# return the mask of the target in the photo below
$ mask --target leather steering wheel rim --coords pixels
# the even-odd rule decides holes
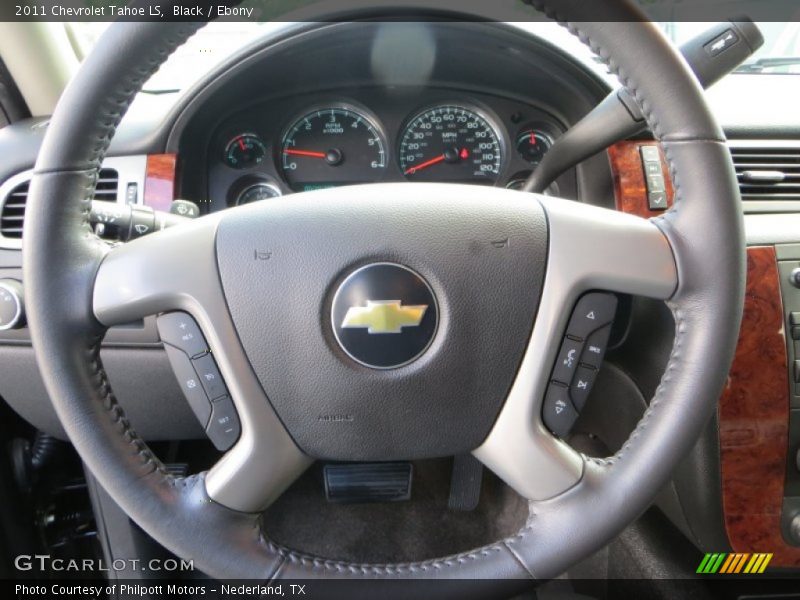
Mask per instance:
[[[261,529],[259,514],[234,511],[209,498],[203,474],[178,479],[168,474],[146,444],[135,433],[114,396],[98,355],[105,328],[94,311],[95,283],[104,262],[115,252],[93,234],[88,223],[89,200],[102,158],[127,107],[148,78],[200,26],[186,23],[139,23],[114,26],[66,89],[51,121],[37,164],[28,202],[24,236],[24,276],[27,313],[39,367],[58,416],[77,451],[105,489],[144,530],[177,555],[192,558],[198,568],[219,579],[392,578],[550,579],[609,541],[645,510],[681,458],[690,450],[714,409],[732,360],[742,312],[745,275],[744,237],[738,188],[723,134],[705,104],[701,90],[686,66],[658,30],[625,1],[605,0],[609,22],[580,23],[581,0],[538,0],[533,5],[564,25],[604,59],[639,103],[654,134],[663,145],[675,189],[675,207],[654,222],[673,254],[678,284],[666,298],[676,322],[676,341],[661,383],[640,424],[617,455],[600,461],[583,457],[579,481],[558,496],[530,503],[530,516],[524,528],[508,539],[458,555],[415,563],[378,565],[345,563],[302,554],[273,543]]]

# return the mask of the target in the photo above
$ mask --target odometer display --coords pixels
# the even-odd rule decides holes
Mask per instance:
[[[294,191],[306,191],[325,187],[378,181],[384,173],[387,164],[386,147],[383,137],[375,124],[366,115],[349,108],[340,107],[319,109],[308,113],[289,126],[281,144],[280,165],[284,178]]]
[[[462,182],[494,184],[498,177],[502,164],[502,145],[497,132],[487,119],[476,111],[456,105],[446,105],[429,109],[411,119],[402,135],[399,150],[400,168],[408,179],[418,181]]]

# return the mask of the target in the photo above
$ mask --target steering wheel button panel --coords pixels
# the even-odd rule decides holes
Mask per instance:
[[[567,335],[582,340],[588,339],[589,334],[612,322],[616,313],[617,303],[616,295],[607,293],[590,293],[582,297],[577,304],[574,311],[567,330]]]
[[[239,438],[241,431],[241,427],[237,412],[231,399],[229,396],[224,396],[211,403],[211,416],[206,428],[206,432],[209,438],[216,448],[221,451],[226,451],[232,447]]]
[[[208,397],[190,360],[184,352],[165,343],[165,348],[169,360],[178,382],[193,412],[204,427],[208,424],[211,413],[211,404]]]
[[[241,425],[223,378],[212,354],[208,352],[206,341],[196,321],[185,312],[172,312],[158,317],[157,324],[171,365],[181,388],[190,406],[212,442],[220,450],[225,451],[231,448],[241,434]]]
[[[594,292],[585,295],[578,301],[572,314],[552,371],[551,380],[542,410],[542,419],[546,427],[557,436],[564,437],[571,429],[580,412],[585,405],[594,383],[606,351],[611,329],[617,306],[617,297],[609,293]]]
[[[553,382],[549,387],[544,401],[542,418],[546,427],[556,435],[563,438],[569,433],[579,415],[575,409],[570,398],[568,387]]]
[[[157,327],[162,341],[181,350],[191,358],[205,353],[209,350],[206,341],[194,319],[184,312],[173,312],[157,317]]]
[[[216,362],[211,354],[206,354],[192,360],[192,364],[203,389],[209,398],[213,400],[227,395],[228,391],[217,366]]]

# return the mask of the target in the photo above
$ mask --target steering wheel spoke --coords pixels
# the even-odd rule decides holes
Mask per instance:
[[[542,422],[543,401],[547,392],[557,351],[561,345],[571,308],[582,294],[592,289],[637,295],[667,300],[677,288],[677,272],[672,249],[666,237],[653,222],[625,214],[559,199],[539,197],[548,217],[550,243],[546,276],[536,321],[519,372],[500,415],[487,439],[473,454],[483,462],[523,496],[532,500],[545,500],[556,496],[570,488],[580,479],[583,469],[583,458],[565,443],[552,435]]]
[[[184,310],[191,313],[202,312],[202,304],[212,299],[219,288],[214,249],[214,242],[217,218],[207,217],[117,246],[110,251],[101,264],[95,280],[93,300],[95,317],[105,326],[121,325],[150,315],[173,310]]]
[[[299,450],[275,414],[245,355],[227,308],[217,269],[215,242],[218,217],[210,216],[148,236],[115,248],[103,259],[95,279],[94,310],[96,318],[107,327],[155,314],[176,311],[186,312],[197,322],[222,376],[239,419],[241,430],[238,440],[206,475],[206,488],[210,498],[229,508],[244,512],[263,511],[312,461]],[[208,411],[218,403],[210,402]]]

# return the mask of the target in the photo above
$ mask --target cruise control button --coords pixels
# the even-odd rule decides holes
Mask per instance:
[[[213,400],[222,396],[227,395],[227,389],[212,354],[207,354],[192,360],[193,365],[201,384],[209,398]]]
[[[570,394],[574,407],[578,412],[582,412],[591,389],[594,384],[597,374],[597,369],[582,365],[578,367],[572,386],[570,389]]]
[[[592,333],[588,338],[581,358],[581,362],[594,368],[599,369],[603,361],[611,331],[611,325],[607,325],[602,328]]]
[[[164,345],[168,358],[179,384],[193,411],[204,428],[207,425],[212,411],[210,402],[195,371],[189,358],[181,351],[169,345]]]
[[[608,293],[596,293],[585,294],[578,302],[567,329],[567,334],[582,339],[586,339],[590,333],[612,322],[617,309],[617,299],[615,295]]]
[[[226,396],[217,400],[212,403],[212,414],[207,427],[206,431],[209,438],[218,450],[225,451],[232,447],[239,437],[241,430],[240,424],[236,410],[230,397]]]
[[[577,419],[578,415],[571,403],[567,387],[555,384],[550,384],[545,399],[543,407],[543,421],[546,427],[556,435],[563,438],[568,434]]]
[[[572,380],[573,375],[578,365],[583,347],[582,343],[565,337],[560,350],[553,371],[552,379],[568,385]]]
[[[208,350],[206,342],[197,324],[191,316],[182,312],[175,312],[158,316],[157,321],[157,327],[162,341],[175,347],[186,353],[190,358],[204,353]]]

